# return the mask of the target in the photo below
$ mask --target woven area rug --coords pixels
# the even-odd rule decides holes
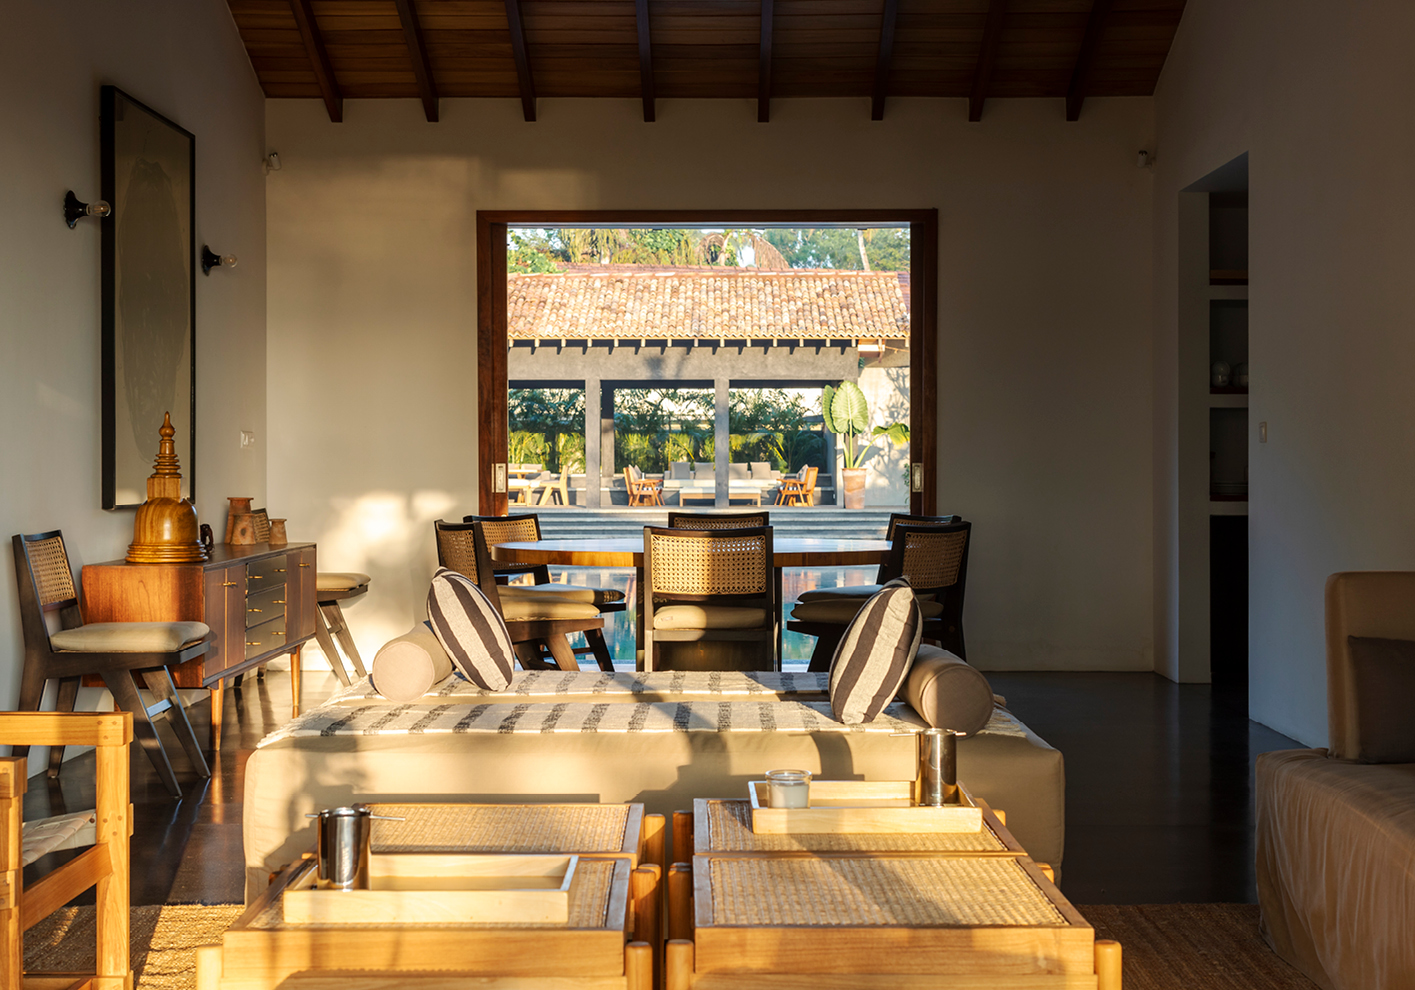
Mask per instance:
[[[1092,906],[1078,908],[1102,937],[1119,940],[1123,948],[1125,990],[1317,990],[1316,986],[1270,951],[1259,934],[1257,905],[1223,904]],[[219,943],[222,933],[243,912],[241,905],[169,905],[132,908],[132,956],[138,990],[190,990],[195,987],[194,951],[197,946]],[[92,966],[94,954],[94,908],[63,908],[25,934],[25,965],[30,970],[75,971]]]

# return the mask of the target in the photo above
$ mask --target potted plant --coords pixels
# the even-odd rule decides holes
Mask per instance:
[[[842,381],[837,388],[825,387],[823,395],[823,415],[826,429],[840,438],[844,462],[842,485],[844,506],[848,509],[864,508],[866,469],[859,466],[865,455],[882,436],[900,446],[909,442],[909,426],[905,423],[896,422],[885,426],[877,426],[870,430],[868,405],[865,395],[855,382]],[[868,432],[870,440],[857,449],[858,438]]]

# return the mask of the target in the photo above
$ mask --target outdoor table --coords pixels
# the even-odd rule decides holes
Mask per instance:
[[[634,568],[636,572],[637,619],[636,630],[640,667],[645,666],[642,655],[643,633],[644,546],[642,537],[624,538],[564,539],[502,543],[490,548],[493,559],[526,563],[594,567]],[[782,570],[788,567],[837,567],[879,564],[885,561],[891,544],[883,540],[813,538],[778,538],[773,541],[773,563],[776,579],[776,609],[777,643],[775,665],[779,670],[782,621]]]

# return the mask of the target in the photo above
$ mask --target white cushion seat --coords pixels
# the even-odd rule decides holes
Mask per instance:
[[[50,636],[51,645],[54,650],[91,653],[121,653],[125,652],[148,653],[172,652],[205,639],[211,631],[205,623],[193,621],[174,622],[117,622],[91,623],[57,632]]]
[[[509,596],[502,594],[501,599],[502,615],[506,621],[551,620],[569,619],[573,620],[594,619],[599,617],[599,610],[594,604],[574,601],[552,595],[526,596]]]
[[[673,605],[655,610],[653,627],[657,630],[738,629],[755,629],[763,627],[768,620],[768,613],[763,609],[747,607],[725,606]]]
[[[48,853],[64,849],[71,849],[94,844],[96,840],[96,811],[91,810],[22,823],[21,864],[27,866]]]
[[[847,586],[814,589],[801,594],[799,600],[803,602],[826,600],[836,600],[844,598],[854,598],[862,601],[878,593],[884,586],[880,584],[867,584],[869,585]],[[934,601],[934,594],[915,595],[920,602]]]
[[[602,605],[623,602],[624,593],[614,589],[593,588],[552,582],[535,585],[516,584],[504,586],[498,589],[502,597],[533,596],[555,596],[571,601]]]
[[[369,575],[356,572],[318,572],[316,576],[316,591],[348,591],[367,584],[372,580]]]
[[[859,599],[839,597],[832,599],[824,599],[812,601],[803,601],[795,606],[792,617],[795,621],[837,624],[847,624],[853,620],[867,599]],[[917,601],[923,619],[936,618],[942,614],[944,608],[939,602]]]

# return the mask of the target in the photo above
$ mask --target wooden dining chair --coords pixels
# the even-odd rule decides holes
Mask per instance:
[[[94,746],[97,765],[95,787],[96,806],[93,812],[30,823],[23,822],[24,795],[27,788],[27,760],[23,755],[0,759],[0,988],[89,986],[111,990],[133,986],[129,949],[130,891],[129,835],[131,826],[128,749],[134,734],[133,714],[126,712],[90,713],[0,713],[0,744],[10,743],[19,752],[38,744],[61,750],[67,746]],[[23,973],[24,932],[91,887],[95,889],[96,958],[92,974]],[[48,852],[87,845],[86,850],[27,886],[24,882],[24,868]]]
[[[773,571],[773,531],[770,526],[749,528],[683,529],[652,527],[644,528],[644,669],[721,669],[772,670],[775,666],[775,608],[776,584]],[[665,644],[720,644],[718,647],[662,649]]]
[[[921,526],[896,525],[888,557],[880,570],[881,583],[901,577],[908,580],[918,597],[924,621],[923,638],[937,643],[966,661],[962,616],[972,524],[964,520],[951,523]],[[869,597],[840,596],[802,600],[795,608],[786,629],[818,637],[808,669],[815,671],[827,671],[842,634]]]
[[[770,526],[769,511],[718,513],[698,513],[669,511],[667,524],[670,529],[697,529],[701,530],[720,529],[760,528]]]
[[[593,602],[602,613],[621,612],[628,608],[624,592],[609,588],[595,588],[552,581],[548,565],[492,560],[492,567],[502,594],[557,594],[570,596],[573,600]],[[464,523],[480,522],[489,548],[512,542],[538,542],[543,539],[539,515],[535,513],[524,513],[516,515],[496,516],[467,515],[462,518]],[[533,584],[509,584],[510,579],[528,574],[532,577]]]
[[[111,693],[118,709],[133,713],[136,735],[168,790],[178,799],[182,792],[152,719],[166,717],[196,772],[204,778],[211,774],[169,669],[208,652],[211,629],[201,622],[142,622],[84,623],[61,531],[13,536],[12,541],[25,650],[19,704],[21,711],[38,711],[47,680],[59,681],[57,707],[62,713],[73,709],[81,679],[86,675],[98,675]],[[49,775],[57,778],[61,768],[64,746],[50,750]],[[57,611],[61,629],[51,634],[45,616]],[[139,678],[155,700],[149,705],[141,697]],[[12,755],[25,756],[28,749],[21,745]]]
[[[434,522],[439,565],[456,571],[471,579],[503,617],[518,657],[524,669],[545,669],[553,667],[569,671],[579,670],[577,654],[591,653],[601,670],[612,672],[614,667],[603,633],[604,620],[594,603],[575,601],[556,594],[532,595],[503,594],[510,589],[498,585],[482,522],[459,523]],[[576,650],[569,645],[568,635],[582,632],[588,647]]]

